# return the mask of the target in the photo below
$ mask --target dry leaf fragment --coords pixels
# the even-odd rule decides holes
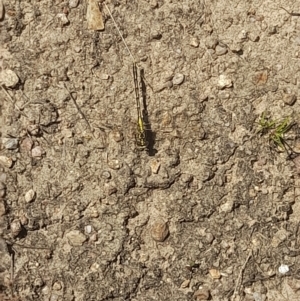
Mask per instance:
[[[97,0],[88,0],[87,15],[88,29],[93,30],[103,30],[104,28],[103,18],[98,4]]]

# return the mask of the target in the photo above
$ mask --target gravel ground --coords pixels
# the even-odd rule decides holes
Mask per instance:
[[[79,0],[0,0],[0,139],[0,300],[74,300],[78,301],[123,300],[141,301],[156,300],[271,301],[300,300],[300,248],[299,231],[300,201],[299,196],[300,151],[299,113],[300,4],[290,0],[254,1],[161,0],[125,1],[112,0],[100,3],[101,15],[94,20],[90,14],[97,12],[97,5],[87,14],[87,1]],[[140,98],[144,115],[148,150],[138,150],[136,138],[137,109],[132,71],[133,57],[142,76],[138,75]],[[127,49],[105,5],[106,3],[127,45]],[[282,135],[277,131],[285,123],[290,125]],[[270,126],[261,131],[264,120],[268,120]],[[104,30],[93,30],[101,25],[102,15]],[[276,136],[284,145],[276,145]]]

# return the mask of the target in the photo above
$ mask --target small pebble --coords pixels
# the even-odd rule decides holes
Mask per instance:
[[[111,177],[111,173],[108,171],[103,171],[102,173],[102,177],[105,179],[110,179]]]
[[[91,225],[87,225],[86,227],[85,225],[85,232],[86,234],[90,234],[92,231],[92,226]]]
[[[4,156],[0,156],[0,164],[4,166],[5,167],[9,168],[12,167],[13,163],[13,162],[12,158],[11,158]]]
[[[162,35],[158,30],[153,29],[150,34],[151,39],[153,39],[157,40],[161,39]]]
[[[210,291],[208,289],[204,288],[198,288],[200,289],[196,291],[193,296],[194,296],[194,300],[195,299],[198,301],[205,300],[209,300],[210,296]]]
[[[100,75],[100,78],[103,80],[108,80],[109,79],[109,75],[104,73]]]
[[[88,29],[91,30],[103,30],[104,28],[104,26],[102,14],[99,8],[98,1],[96,0],[88,0],[88,4],[86,18],[87,16]]]
[[[154,240],[159,242],[163,242],[167,237],[169,235],[169,231],[167,223],[166,223],[162,221],[156,221],[153,225],[151,229],[151,235]]]
[[[215,237],[211,234],[213,233],[206,233],[205,238],[205,239],[208,244],[211,244],[213,242],[214,238]]]
[[[69,7],[72,8],[76,8],[78,6],[79,0],[69,0]]]
[[[4,16],[4,9],[3,0],[0,0],[0,20],[2,20]]]
[[[192,39],[191,37],[190,44],[191,46],[196,48],[199,47],[199,40],[197,38],[193,37]]]
[[[213,37],[206,39],[205,42],[205,46],[209,49],[215,49],[218,43],[218,40],[215,38],[211,38]]]
[[[75,246],[79,246],[83,245],[83,244],[86,240],[87,239],[85,235],[83,234],[78,230],[72,230],[66,234],[66,238],[67,238],[70,245]]]
[[[35,198],[36,196],[36,192],[32,189],[28,190],[25,194],[25,201],[28,203],[32,202]]]
[[[238,35],[238,40],[242,41],[246,40],[248,36],[248,32],[244,30],[242,30]]]
[[[0,83],[9,88],[13,88],[18,84],[19,80],[19,78],[15,72],[11,70],[7,69],[0,72]]]
[[[218,85],[220,89],[222,89],[232,87],[232,80],[228,77],[225,75],[221,74],[219,77]]]
[[[268,34],[271,35],[278,33],[277,32],[277,27],[275,26],[270,26],[268,29]]]
[[[113,159],[108,162],[108,166],[112,169],[116,170],[120,169],[122,165],[121,164],[119,161],[120,160],[114,159]]]
[[[227,49],[226,47],[222,47],[219,45],[217,45],[215,51],[216,51],[216,55],[220,56],[223,55],[227,53]]]
[[[41,158],[43,154],[44,156],[45,152],[41,146],[38,146],[34,147],[31,151],[31,153],[32,157],[37,158]]]
[[[61,23],[62,25],[66,25],[69,24],[69,21],[66,14],[64,13],[58,13],[56,16]]]
[[[284,94],[283,99],[284,103],[290,106],[294,105],[295,101],[296,103],[297,98],[295,94]]]
[[[27,137],[21,142],[21,150],[23,150],[27,152],[31,151],[33,144],[33,142],[31,138]]]
[[[279,273],[283,275],[289,272],[289,266],[284,264],[281,264],[279,268],[278,269]]]
[[[57,281],[53,284],[52,288],[54,288],[52,289],[58,291],[62,289],[62,286],[60,282],[58,281]]]
[[[17,219],[12,221],[10,226],[11,230],[11,233],[13,237],[17,237],[21,231],[22,230],[22,226],[19,220]]]
[[[18,148],[18,146],[19,142],[17,138],[4,138],[6,137],[2,138],[2,143],[5,148],[9,150],[13,150]]]
[[[187,279],[183,281],[180,287],[183,288],[187,288],[189,286],[190,282],[190,281],[191,280]]]
[[[150,165],[150,166],[152,173],[157,174],[159,170],[161,163],[156,160],[151,160]]]
[[[175,74],[172,80],[173,85],[179,85],[183,83],[185,76],[183,74],[179,73],[177,74]]]
[[[233,200],[227,200],[225,203],[220,206],[220,212],[228,213],[232,211],[233,209],[234,204]]]
[[[209,270],[210,276],[214,279],[219,279],[221,278],[221,274],[220,274],[219,270],[215,269],[211,269]]]

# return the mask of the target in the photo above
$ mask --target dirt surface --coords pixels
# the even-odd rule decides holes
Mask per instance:
[[[146,136],[149,141],[149,151],[139,151],[136,145],[137,110],[132,72],[132,60],[105,6],[100,4],[105,27],[103,31],[88,30],[86,1],[31,0],[2,0],[5,10],[0,15],[0,120],[1,136],[0,171],[0,300],[136,300],[220,300],[291,301],[300,299],[299,182],[299,162],[296,152],[290,157],[271,143],[270,134],[262,135],[258,132],[260,116],[264,112],[273,120],[282,120],[287,117],[294,125],[284,138],[294,150],[299,149],[299,106],[300,5],[294,1],[237,1],[175,0],[120,1],[114,0],[106,2],[138,66],[145,71],[141,81],[141,97],[147,110]]]

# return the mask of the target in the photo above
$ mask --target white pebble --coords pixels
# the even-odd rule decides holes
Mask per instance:
[[[228,200],[228,201],[220,206],[220,212],[223,212],[228,213],[232,211],[234,204],[235,203],[231,200]]]
[[[25,200],[28,204],[29,203],[34,200],[34,199],[36,195],[35,191],[32,189],[28,190],[25,194]]]
[[[69,21],[65,13],[58,13],[57,15],[58,21],[59,19],[62,24],[62,25],[66,25],[70,22]]]
[[[0,83],[9,88],[13,88],[18,84],[19,80],[19,78],[15,72],[11,70],[7,69],[0,72]]]
[[[72,8],[76,8],[78,6],[79,0],[69,0],[69,7]]]
[[[224,76],[223,74],[219,76],[219,78],[218,85],[220,89],[227,88],[232,86],[232,80],[225,75]]]
[[[184,79],[185,78],[183,74],[179,73],[177,74],[175,74],[172,80],[173,85],[179,85],[183,83]]]
[[[285,265],[286,264],[281,264],[279,268],[278,269],[279,273],[284,275],[285,274],[289,272],[289,266]]]
[[[85,232],[86,234],[90,234],[92,231],[92,226],[91,225],[87,225],[86,227],[85,225]]]
[[[38,158],[42,157],[43,154],[45,154],[45,152],[42,148],[41,146],[38,146],[34,147],[31,151],[32,157]]]
[[[11,158],[4,156],[0,156],[0,164],[4,166],[4,167],[8,167],[8,168],[12,167],[13,163],[13,162],[12,158]]]
[[[18,236],[22,229],[22,226],[19,220],[15,219],[17,220],[13,220],[10,226],[11,229],[11,233],[13,237],[14,237]]]

